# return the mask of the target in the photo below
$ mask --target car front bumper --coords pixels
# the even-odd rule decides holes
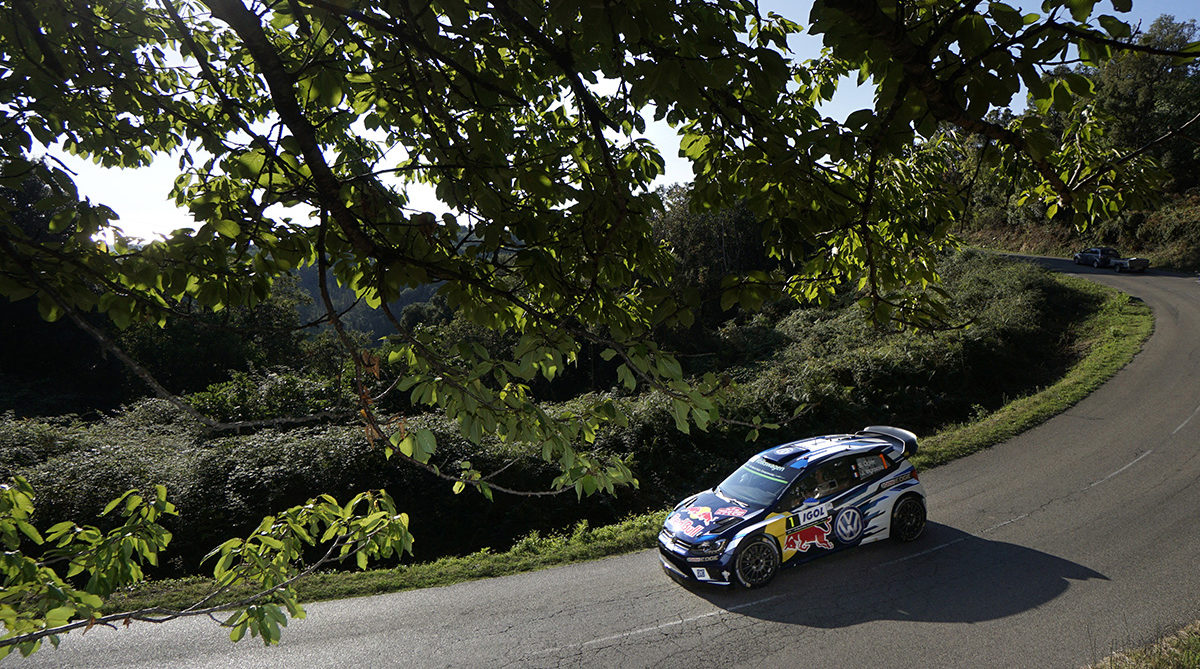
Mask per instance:
[[[685,550],[665,541],[660,534],[658,543],[660,560],[663,570],[674,577],[695,583],[726,586],[731,585],[731,561],[727,553],[709,557],[701,557],[690,555]]]

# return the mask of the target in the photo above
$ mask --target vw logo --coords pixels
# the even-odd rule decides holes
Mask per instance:
[[[851,507],[843,510],[838,514],[835,524],[835,533],[840,542],[848,544],[853,543],[860,539],[864,530],[863,517],[860,511],[856,508]]]

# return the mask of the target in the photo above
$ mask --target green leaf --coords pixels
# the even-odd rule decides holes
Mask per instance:
[[[1014,34],[1021,29],[1024,25],[1023,17],[1018,10],[1006,4],[992,1],[989,5],[989,12],[998,25],[1007,33]]]
[[[130,496],[137,491],[133,489],[130,489],[117,498],[112,500],[105,506],[100,515],[105,516],[113,510]]]
[[[226,219],[211,221],[210,223],[218,233],[227,238],[236,239],[241,233],[241,228],[236,222]]]
[[[1063,83],[1069,88],[1071,93],[1077,96],[1086,97],[1092,97],[1095,93],[1095,87],[1093,83],[1089,78],[1079,74],[1071,72],[1063,74]]]
[[[43,543],[43,539],[34,527],[24,520],[15,520],[18,529],[36,544],[40,545]]]
[[[421,462],[427,462],[436,451],[436,438],[432,431],[426,429],[416,430],[416,447],[414,450],[413,458]]]
[[[1073,18],[1079,22],[1086,22],[1093,10],[1096,0],[1066,0],[1065,4],[1069,9]]]
[[[1101,15],[1098,20],[1101,25],[1106,32],[1115,39],[1127,39],[1131,34],[1131,27],[1126,23],[1110,15]]]

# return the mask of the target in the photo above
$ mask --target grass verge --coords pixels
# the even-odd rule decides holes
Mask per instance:
[[[927,469],[970,454],[1001,442],[1036,426],[1071,407],[1096,389],[1132,360],[1153,330],[1153,317],[1148,307],[1140,301],[1117,291],[1077,277],[1059,276],[1059,280],[1080,291],[1103,296],[1102,308],[1079,324],[1076,339],[1088,353],[1056,383],[1034,394],[1014,400],[997,410],[969,423],[949,427],[921,440],[921,451],[911,460],[919,469]]]
[[[1173,634],[1165,637],[1149,645],[1133,650],[1116,653],[1097,663],[1090,665],[1088,669],[1194,669],[1200,666],[1200,620]]]
[[[992,446],[1043,422],[1080,401],[1132,360],[1152,331],[1154,323],[1149,308],[1126,295],[1083,279],[1060,276],[1071,288],[1103,296],[1103,307],[1077,326],[1080,349],[1088,352],[1059,382],[1032,395],[1015,400],[1000,409],[973,422],[954,426],[922,440],[921,452],[912,461],[920,468],[929,468]],[[496,552],[486,549],[466,556],[442,558],[436,561],[368,571],[320,573],[297,582],[296,587],[302,602],[375,594],[444,585],[583,561],[652,547],[665,516],[666,510],[628,518],[617,524],[594,528],[581,521],[571,532],[543,536],[535,532],[517,541],[508,551]],[[132,589],[114,594],[106,603],[106,610],[132,610],[154,606],[176,609],[187,607],[211,591],[212,579],[201,577],[147,581]],[[249,592],[229,592],[225,601],[235,601]]]

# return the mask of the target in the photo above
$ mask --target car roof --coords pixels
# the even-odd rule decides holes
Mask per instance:
[[[751,459],[760,459],[797,469],[843,454],[877,452],[881,447],[893,449],[895,457],[903,454],[903,446],[885,435],[877,433],[862,432],[855,434],[841,434],[813,437],[786,443],[759,452]]]

